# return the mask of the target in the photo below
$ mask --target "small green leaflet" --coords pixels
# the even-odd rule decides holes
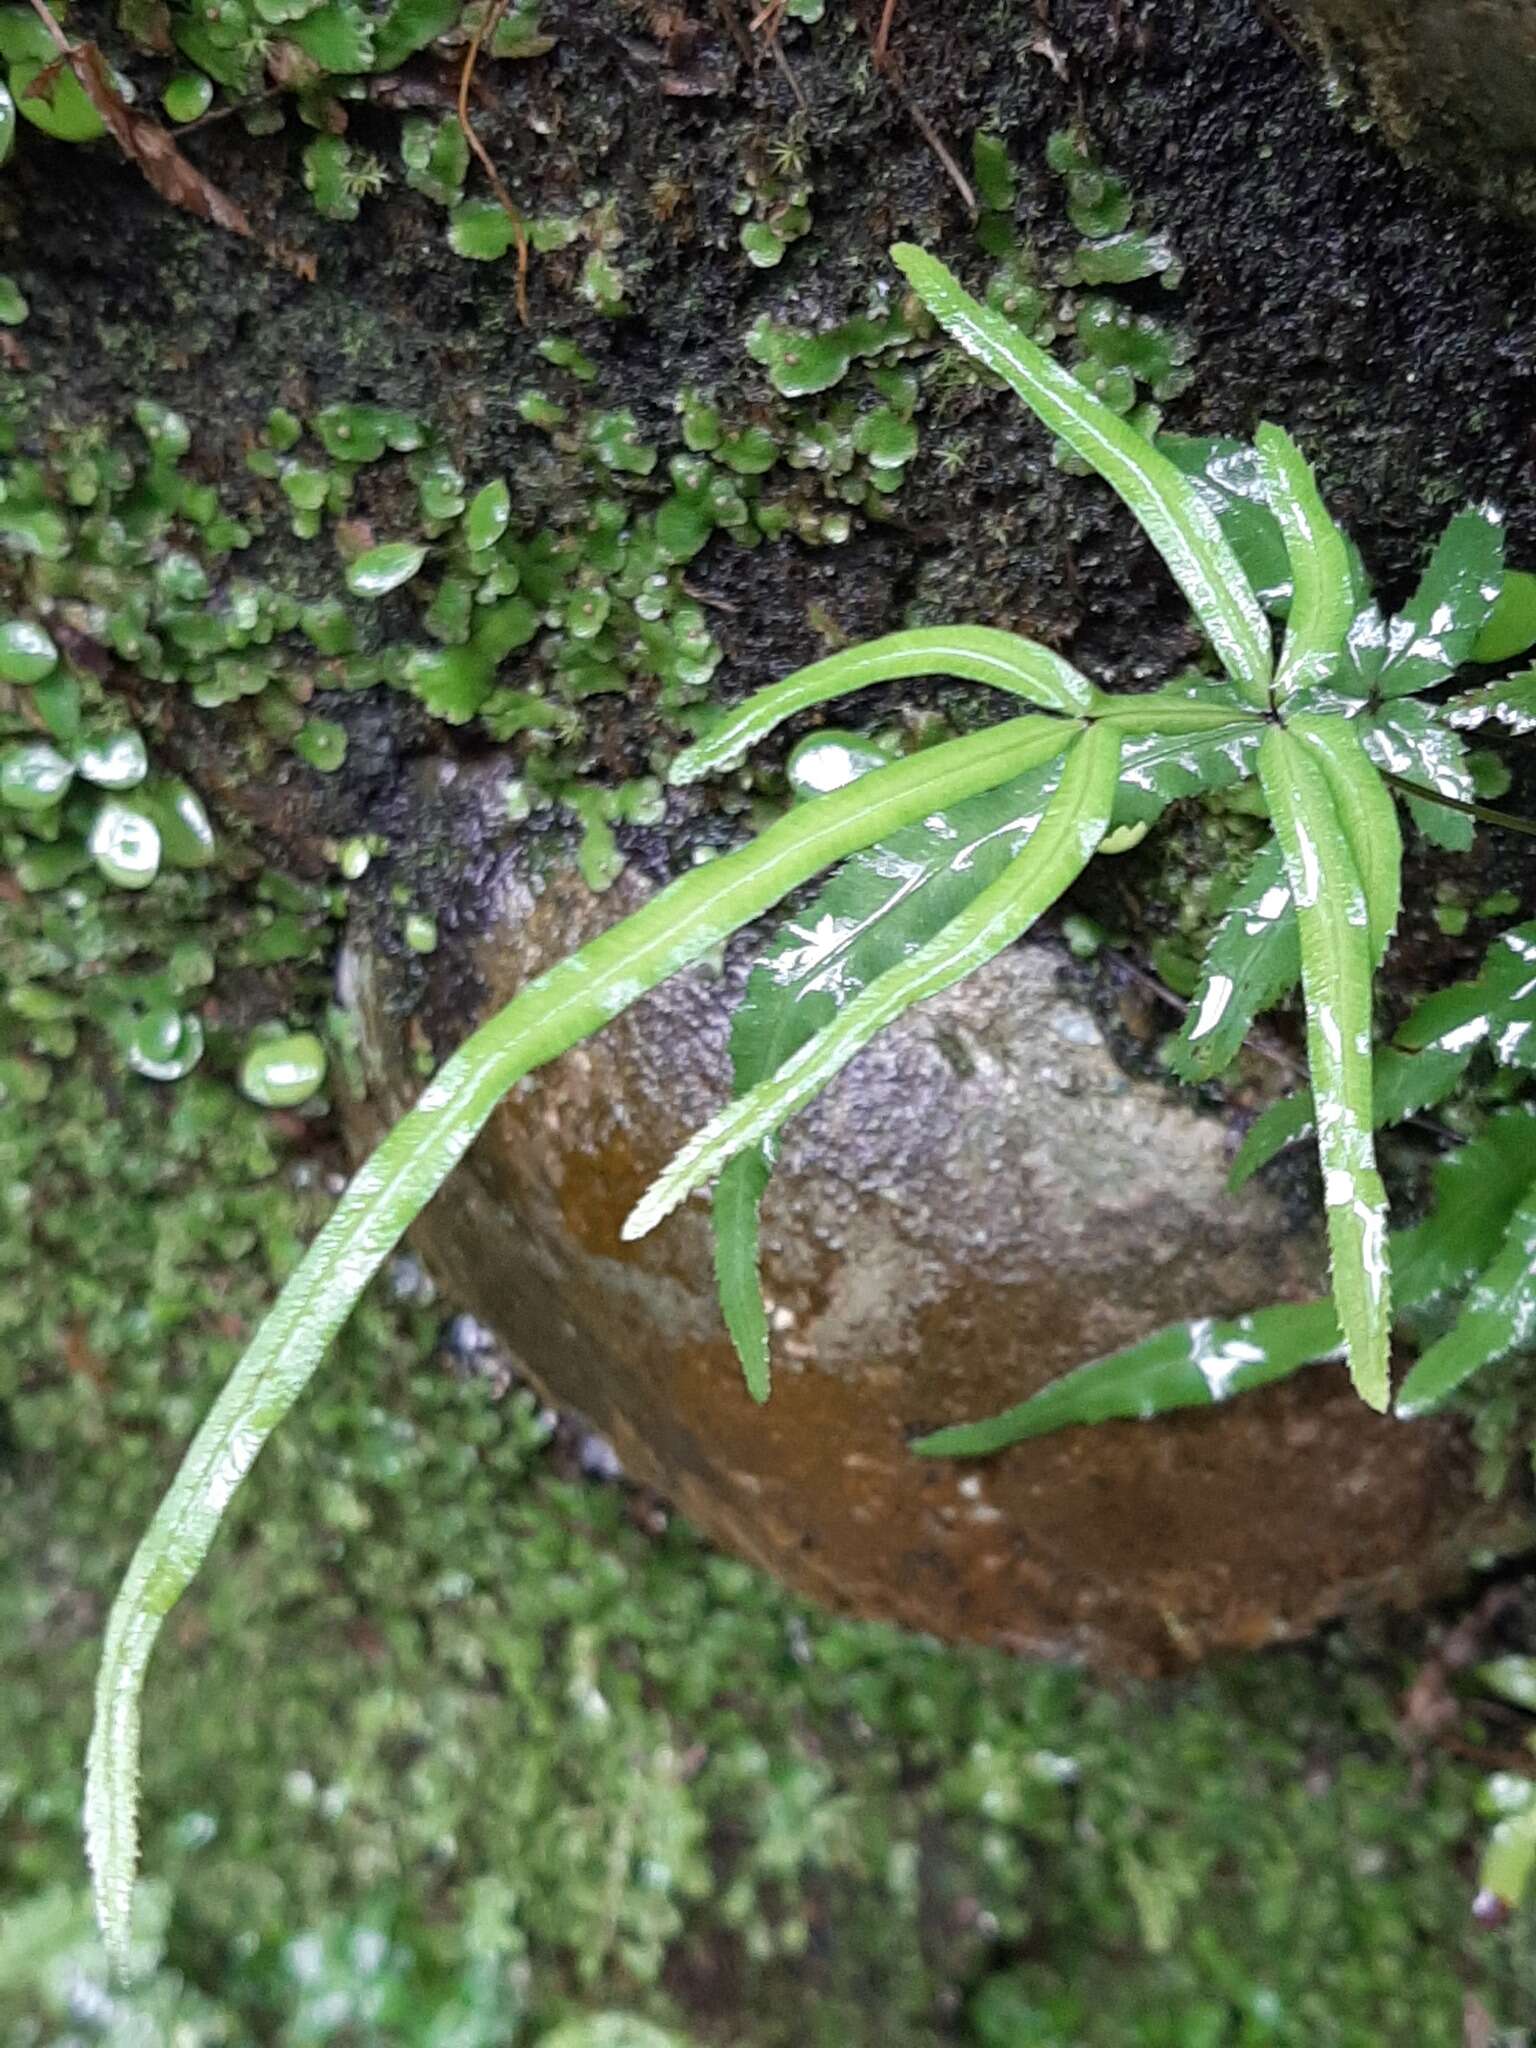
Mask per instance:
[[[1022,854],[924,946],[863,988],[838,1016],[769,1077],[731,1105],[685,1145],[651,1185],[622,1228],[626,1240],[646,1235],[699,1184],[716,1177],[729,1157],[772,1132],[809,1102],[859,1050],[907,1009],[961,980],[1018,938],[1056,901],[1091,859],[1110,822],[1119,758],[1119,737],[1107,727],[1091,724],[1070,747],[1060,784]]]
[[[1083,1365],[1002,1414],[935,1432],[910,1446],[925,1456],[979,1457],[1062,1428],[1111,1420],[1149,1420],[1179,1409],[1211,1405],[1339,1356],[1342,1346],[1336,1310],[1329,1300],[1269,1307],[1223,1321],[1201,1318],[1170,1325],[1118,1352]],[[1536,1178],[1536,1116],[1518,1108],[1498,1114],[1478,1137],[1438,1164],[1435,1175],[1436,1205],[1427,1220],[1392,1237],[1400,1310],[1410,1314],[1466,1287],[1477,1273],[1490,1241],[1504,1233],[1516,1205]]]
[[[1438,712],[1412,699],[1398,698],[1362,720],[1362,739],[1370,757],[1377,768],[1461,802],[1474,802],[1476,793],[1462,741]],[[1448,851],[1466,851],[1472,844],[1475,830],[1473,818],[1433,802],[1407,798],[1409,812],[1425,837]]]
[[[1191,684],[1174,699],[1172,691],[1124,699],[1099,716],[1100,722],[1113,725],[1124,734],[1114,825],[1150,824],[1175,800],[1235,785],[1253,774],[1264,725],[1249,716],[1233,716],[1229,693],[1221,684]],[[1157,729],[1138,729],[1141,719],[1156,717]]]
[[[1385,655],[1376,680],[1379,694],[1387,699],[1419,692],[1446,681],[1469,659],[1492,614],[1503,580],[1504,522],[1502,512],[1489,504],[1456,514],[1439,541],[1411,602],[1387,629]]]
[[[1454,698],[1443,708],[1452,725],[1463,731],[1475,731],[1491,720],[1518,736],[1525,736],[1536,730],[1536,668],[1507,678],[1483,689]]]
[[[762,961],[753,970],[733,1019],[730,1043],[734,1096],[739,1099],[777,1070],[863,988],[926,943],[1021,851],[1062,775],[1060,758],[997,789],[918,822],[847,862],[805,910],[786,919]],[[714,1193],[713,1216],[717,1280],[722,1310],[754,1399],[765,1399],[769,1384],[769,1336],[759,1277],[759,1209],[775,1161],[772,1136],[744,1149],[724,1167]]]
[[[1337,1315],[1330,1300],[1275,1306],[1225,1321],[1202,1318],[1165,1327],[1135,1345],[1078,1367],[1018,1405],[987,1420],[945,1428],[915,1440],[910,1447],[922,1456],[979,1457],[1069,1426],[1116,1420],[1148,1420],[1179,1409],[1212,1405],[1286,1377],[1306,1365],[1338,1357],[1342,1347]]]
[[[1386,1236],[1386,1197],[1376,1169],[1371,1124],[1372,948],[1365,891],[1320,753],[1286,728],[1273,727],[1260,748],[1259,767],[1296,908],[1300,938],[1309,1064],[1318,1110],[1318,1151],[1323,1174],[1335,1299],[1352,1379],[1367,1404],[1384,1411],[1389,1399],[1390,1278]]]
[[[668,774],[673,786],[685,785],[735,765],[752,746],[796,713],[878,683],[936,674],[987,684],[1068,717],[1092,710],[1101,699],[1091,683],[1061,657],[1020,636],[990,628],[961,626],[917,629],[896,633],[843,650],[797,671],[778,684],[755,692],[677,756]]]
[[[940,262],[912,244],[897,244],[889,252],[927,309],[963,348],[1004,380],[1054,434],[1109,483],[1136,517],[1174,576],[1239,694],[1254,708],[1267,708],[1273,654],[1269,624],[1211,508],[1172,463],[1002,315],[974,300]]]
[[[1176,435],[1158,435],[1154,444],[1189,480],[1212,511],[1263,608],[1282,617],[1292,597],[1291,567],[1283,533],[1270,505],[1264,463],[1254,448],[1232,439],[1201,439]]]
[[[1173,1071],[1187,1082],[1208,1081],[1233,1061],[1256,1016],[1289,993],[1300,977],[1300,953],[1295,914],[1279,844],[1272,838],[1255,853],[1238,893],[1214,931],[1204,957],[1195,999],[1169,1054]]]
[[[1425,1220],[1394,1236],[1394,1277],[1403,1314],[1433,1308],[1464,1292],[1488,1260],[1490,1248],[1505,1236],[1516,1207],[1536,1179],[1536,1113],[1522,1106],[1497,1112],[1473,1138],[1437,1163],[1434,1173],[1434,1207]]]
[[[1458,1083],[1478,1048],[1485,1045],[1499,1063],[1521,1069],[1536,1065],[1536,923],[1507,930],[1489,949],[1477,978],[1435,992],[1421,1002],[1398,1029],[1393,1044],[1375,1058],[1372,1119],[1378,1127],[1403,1120],[1443,1100]],[[1229,1182],[1235,1190],[1283,1148],[1312,1132],[1313,1118],[1311,1091],[1303,1090],[1269,1107],[1250,1128],[1234,1161]]]
[[[1280,526],[1291,568],[1292,594],[1281,658],[1273,683],[1275,703],[1282,706],[1303,690],[1314,690],[1328,681],[1337,667],[1354,608],[1351,564],[1344,538],[1326,510],[1313,472],[1289,434],[1267,421],[1258,427],[1255,446],[1267,481],[1270,505]]]
[[[1468,1302],[1452,1329],[1420,1358],[1398,1392],[1395,1412],[1407,1420],[1436,1410],[1471,1374],[1515,1350],[1528,1348],[1536,1331],[1536,1183],[1531,1183],[1514,1211],[1498,1256],[1472,1287]]]

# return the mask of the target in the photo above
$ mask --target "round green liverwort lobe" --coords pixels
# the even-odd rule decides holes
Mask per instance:
[[[183,1079],[197,1064],[205,1047],[202,1023],[195,1015],[182,1015],[169,1008],[152,1010],[138,1023],[125,1047],[125,1059],[132,1070],[149,1079],[167,1081]]]
[[[867,736],[845,731],[828,730],[808,736],[793,749],[785,769],[796,798],[803,799],[821,796],[844,787],[873,770],[890,765],[892,756]]]
[[[388,594],[414,578],[425,560],[426,548],[418,543],[395,542],[382,544],[367,550],[348,565],[346,572],[347,587],[355,595],[373,599]]]
[[[159,871],[162,847],[160,830],[146,812],[115,801],[104,802],[87,837],[87,848],[102,876],[119,887],[136,890],[148,887]]]
[[[12,683],[29,684],[43,680],[54,670],[58,660],[57,649],[51,637],[41,625],[29,620],[15,619],[0,625],[0,678]]]
[[[275,1038],[260,1039],[249,1048],[240,1068],[239,1084],[246,1097],[264,1108],[290,1108],[302,1105],[318,1091],[324,1080],[328,1063],[323,1045],[313,1033],[291,1033]]]
[[[166,84],[162,93],[162,103],[170,119],[180,124],[198,119],[207,112],[213,97],[212,81],[202,72],[189,71],[176,74]]]
[[[17,811],[40,811],[49,809],[60,800],[73,779],[74,768],[56,749],[45,742],[28,742],[12,748],[0,760],[0,802]]]
[[[136,730],[129,729],[84,741],[75,752],[75,766],[84,779],[104,788],[118,790],[134,787],[144,779],[147,771],[147,756],[143,740]]]

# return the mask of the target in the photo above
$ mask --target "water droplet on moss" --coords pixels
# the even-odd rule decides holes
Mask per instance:
[[[47,677],[57,665],[57,650],[51,637],[41,625],[29,620],[10,620],[0,626],[0,679],[19,684],[33,684]]]
[[[183,1015],[167,1007],[149,1011],[132,1029],[123,1046],[126,1063],[135,1072],[149,1079],[168,1082],[183,1079],[198,1063],[204,1050],[204,1033],[200,1019],[193,1015]]]
[[[313,1033],[291,1033],[258,1039],[248,1049],[239,1070],[239,1086],[248,1099],[265,1108],[294,1108],[308,1101],[322,1086],[327,1068],[326,1052],[319,1039]]]

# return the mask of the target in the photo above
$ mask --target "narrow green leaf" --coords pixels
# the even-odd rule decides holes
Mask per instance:
[[[740,1098],[775,1072],[872,981],[918,950],[997,877],[1025,844],[1062,775],[1060,758],[999,787],[908,826],[845,862],[806,909],[785,919],[764,958],[754,969],[732,1020],[733,1096]],[[752,1390],[767,1387],[768,1335],[758,1275],[758,1214],[774,1161],[775,1141],[771,1136],[739,1153],[720,1174],[712,1210],[718,1283],[723,1314]]]
[[[1471,656],[1492,615],[1503,583],[1504,521],[1502,512],[1489,504],[1461,512],[1451,521],[1434,552],[1412,600],[1388,628],[1386,654],[1377,679],[1378,693],[1389,699],[1431,688],[1449,679]]]
[[[1363,888],[1369,935],[1371,972],[1380,965],[1396,925],[1401,902],[1402,839],[1395,802],[1365,749],[1358,724],[1338,717],[1293,717],[1286,728],[1292,739],[1306,749],[1322,772],[1333,800],[1334,810],[1350,849],[1353,869]]]
[[[1113,807],[1119,752],[1119,737],[1106,727],[1090,725],[1069,750],[1060,785],[1021,855],[920,951],[878,977],[772,1076],[722,1112],[682,1148],[643,1196],[622,1228],[625,1239],[640,1238],[665,1218],[695,1187],[717,1175],[728,1158],[775,1129],[806,1105],[861,1048],[907,1009],[958,981],[1016,940],[1056,901],[1089,861],[1107,829]]]
[[[1092,684],[1062,658],[1020,636],[990,628],[959,626],[900,631],[841,651],[797,671],[723,714],[712,728],[677,756],[668,774],[673,786],[685,785],[734,766],[750,748],[787,719],[811,707],[882,682],[936,674],[987,684],[1049,710],[1072,716],[1094,709],[1100,698]]]
[[[1005,317],[976,301],[941,263],[915,246],[897,243],[889,253],[927,309],[963,348],[999,376],[1074,453],[1104,478],[1129,507],[1178,582],[1224,668],[1248,704],[1265,708],[1272,669],[1271,635],[1267,619],[1209,505],[1168,458],[1100,401]]]
[[[1188,479],[1213,512],[1261,605],[1271,613],[1284,614],[1292,598],[1292,571],[1283,533],[1271,507],[1264,461],[1253,447],[1232,439],[1204,439],[1160,433],[1154,444]]]
[[[1080,1366],[1016,1406],[986,1420],[944,1428],[914,1441],[909,1448],[930,1457],[980,1457],[1066,1427],[1115,1420],[1150,1420],[1180,1409],[1213,1405],[1289,1376],[1304,1366],[1338,1357],[1342,1347],[1337,1314],[1330,1300],[1275,1306],[1225,1321],[1202,1318],[1169,1326],[1136,1344]]]
[[[627,919],[530,984],[451,1057],[354,1178],[211,1409],[133,1559],[108,1621],[87,1764],[86,1830],[97,1908],[109,1952],[119,1964],[125,1955],[137,1845],[136,1795],[142,1687],[159,1626],[207,1554],[226,1509],[262,1446],[302,1392],[365,1285],[455,1165],[506,1090],[529,1071],[592,1034],[655,985],[713,948],[821,869],[887,834],[1052,759],[1072,730],[1044,717],[1027,717],[929,749],[794,810],[741,850],[688,872]]]
[[[1512,1914],[1522,1906],[1536,1871],[1536,1791],[1519,1811],[1497,1820],[1490,1830],[1480,1860],[1477,1883],[1478,1894],[1496,1900]]]
[[[1355,862],[1354,839],[1341,820],[1321,754],[1287,729],[1271,728],[1260,749],[1259,767],[1298,916],[1310,1071],[1319,1113],[1318,1150],[1323,1173],[1334,1291],[1352,1379],[1369,1406],[1385,1410],[1389,1396],[1390,1276],[1386,1235],[1386,1197],[1376,1168],[1372,1132],[1371,990],[1373,941],[1363,883]]]
[[[1463,742],[1437,710],[1408,698],[1399,698],[1362,722],[1362,739],[1371,760],[1380,769],[1462,803],[1472,803],[1476,794]],[[1473,818],[1440,804],[1409,797],[1408,808],[1420,830],[1432,843],[1452,851],[1465,851],[1472,845],[1475,828]]]
[[[1421,1356],[1398,1392],[1395,1411],[1404,1419],[1414,1419],[1436,1409],[1475,1372],[1516,1350],[1528,1349],[1536,1335],[1536,1185],[1533,1181],[1515,1209],[1497,1257],[1472,1287],[1466,1306],[1450,1331]]]
[[[1525,571],[1510,569],[1505,572],[1499,593],[1489,617],[1473,646],[1469,658],[1479,664],[1494,665],[1520,656],[1536,645],[1536,575]]]
[[[1476,731],[1491,720],[1518,736],[1526,736],[1536,730],[1536,669],[1531,669],[1451,700],[1442,708],[1451,725],[1463,731]]]
[[[752,1398],[762,1404],[771,1392],[771,1346],[759,1268],[759,1211],[774,1165],[774,1140],[770,1137],[743,1150],[725,1164],[713,1193],[712,1216],[717,1291],[723,1316]]]
[[[1289,434],[1268,422],[1257,429],[1256,446],[1268,482],[1271,507],[1281,528],[1290,564],[1293,590],[1281,656],[1274,680],[1274,698],[1281,705],[1303,690],[1313,690],[1329,681],[1337,667],[1355,609],[1350,561],[1344,538],[1324,506],[1314,473]]]
[[[1214,931],[1204,957],[1196,997],[1169,1054],[1173,1071],[1188,1082],[1207,1081],[1233,1061],[1257,1015],[1288,994],[1300,978],[1300,955],[1295,914],[1278,842],[1270,839],[1255,854],[1238,893]]]

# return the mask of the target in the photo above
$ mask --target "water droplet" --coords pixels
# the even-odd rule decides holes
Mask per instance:
[[[262,1038],[250,1046],[242,1063],[239,1076],[241,1090],[251,1101],[268,1108],[294,1108],[306,1102],[323,1084],[327,1067],[326,1053],[318,1037],[311,1033],[288,1033],[280,1037]]]

